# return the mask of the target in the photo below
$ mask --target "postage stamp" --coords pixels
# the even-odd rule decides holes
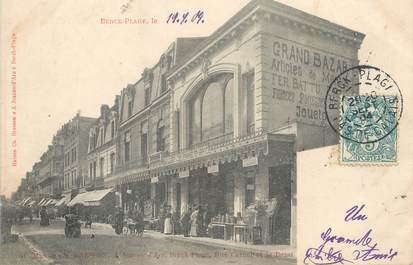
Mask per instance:
[[[366,65],[362,65],[348,69],[341,74],[330,84],[325,101],[325,106],[327,115],[327,119],[330,125],[340,136],[340,155],[339,162],[342,164],[359,164],[364,165],[378,164],[385,165],[397,163],[397,126],[402,114],[403,106],[403,98],[397,83],[385,72],[375,67]]]
[[[345,163],[397,163],[397,128],[394,126],[397,122],[396,114],[398,100],[396,96],[344,96],[341,105],[341,122],[339,126],[341,138],[340,141],[340,162]]]

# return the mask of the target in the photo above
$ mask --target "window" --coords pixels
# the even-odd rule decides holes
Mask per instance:
[[[89,176],[90,180],[92,180],[93,174],[93,162],[89,164]]]
[[[246,185],[245,206],[247,207],[250,205],[255,203],[255,177],[251,176],[248,176],[246,179]]]
[[[127,110],[128,114],[128,118],[131,117],[132,113],[132,109],[133,105],[132,104],[132,100],[129,100],[128,103],[128,109]]]
[[[111,139],[113,139],[115,134],[115,122],[113,119],[111,122]]]
[[[162,120],[161,119],[158,123],[157,130],[157,152],[164,151],[165,149],[166,142],[165,135],[165,127],[162,122]]]
[[[102,128],[104,127],[100,128],[100,145],[102,145],[106,142],[105,141],[104,137],[105,139],[104,134],[104,128]]]
[[[161,94],[167,90],[167,84],[165,75],[162,75],[161,80]]]
[[[190,129],[190,144],[211,140],[228,135],[233,135],[233,76],[230,74],[222,74],[212,78],[199,89],[192,99],[189,106],[190,118],[189,131]]]
[[[254,133],[255,129],[255,97],[254,76],[254,72],[246,73],[243,77],[243,86],[244,104],[244,108],[243,119],[245,119],[246,125],[247,134],[249,134]]]
[[[141,155],[142,161],[146,162],[147,161],[147,157],[148,149],[147,151],[148,133],[148,123],[149,122],[145,121],[141,123]]]
[[[201,142],[201,99],[203,99],[199,96],[200,97],[196,97],[192,104],[190,113],[191,117],[190,130],[190,142],[193,144],[197,144],[195,143]]]
[[[233,133],[233,79],[230,79],[227,83],[225,87],[224,98],[224,132],[225,134],[229,134]]]
[[[104,158],[102,158],[104,157],[100,158],[100,177],[104,177]]]
[[[93,164],[93,179],[96,179],[96,170],[97,164],[96,166],[96,161],[94,161]]]
[[[146,88],[145,89],[145,96],[144,94],[145,98],[144,98],[145,100],[145,106],[149,105],[150,101],[150,88],[148,87]]]
[[[130,159],[130,142],[131,138],[130,136],[130,132],[128,132],[130,131],[126,132],[124,138],[125,136],[124,143],[124,156],[125,162],[128,162]]]
[[[111,153],[110,156],[110,173],[113,173],[114,172],[115,160],[115,153]]]
[[[147,134],[145,133],[141,135],[141,156],[143,161],[147,161]]]
[[[76,148],[74,148],[73,151],[73,155],[74,159],[73,157],[73,161],[74,163],[77,159],[77,155]]]

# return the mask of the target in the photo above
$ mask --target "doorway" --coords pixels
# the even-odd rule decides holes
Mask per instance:
[[[274,215],[270,217],[270,238],[271,244],[290,245],[291,214],[291,175],[292,165],[281,165],[270,168],[270,178],[269,193],[270,199],[275,198],[277,199],[277,210]]]

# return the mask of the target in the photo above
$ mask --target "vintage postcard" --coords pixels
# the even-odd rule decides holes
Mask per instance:
[[[120,0],[24,1],[2,0],[0,4],[1,19],[0,162],[0,264],[73,264],[276,264],[280,265],[367,264],[413,265],[413,117],[412,113],[413,55],[413,1],[339,0],[252,0],[223,1],[155,0]]]

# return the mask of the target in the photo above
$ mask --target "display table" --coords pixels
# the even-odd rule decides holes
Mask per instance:
[[[225,223],[224,238],[226,240],[233,240],[234,238],[234,224],[232,223]]]
[[[248,238],[248,229],[246,224],[235,224],[233,227],[233,237],[235,242],[243,242],[246,244],[247,244]]]
[[[225,239],[225,224],[221,223],[212,223],[211,226],[212,231],[211,236],[212,238]]]

